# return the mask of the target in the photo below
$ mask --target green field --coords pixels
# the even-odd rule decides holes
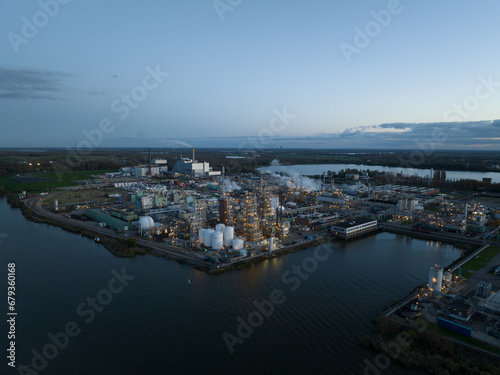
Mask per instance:
[[[478,254],[477,258],[473,258],[463,265],[462,266],[462,276],[466,278],[470,277],[473,274],[468,271],[476,271],[487,265],[496,255],[500,254],[500,247],[489,247]]]
[[[450,338],[482,349],[497,355],[500,355],[500,349],[483,342],[472,337],[467,337],[439,326],[435,323],[431,323],[424,319],[419,319],[419,327],[426,326],[426,330]]]
[[[74,186],[80,184],[75,180],[85,180],[90,178],[90,175],[109,172],[110,171],[76,171],[56,173],[41,173],[33,174],[33,177],[47,178],[47,181],[41,181],[30,183],[21,183],[12,180],[13,175],[1,176],[0,179],[0,186],[3,186],[8,192],[16,192],[25,191],[34,193],[37,192],[47,191],[47,188],[54,189],[59,187]]]
[[[34,163],[38,162],[60,160],[65,160],[68,156],[64,154],[58,155],[45,155],[43,154],[39,156],[10,155],[6,156],[0,156],[0,161],[19,162],[27,161],[27,163],[34,162]],[[79,160],[89,160],[102,159],[102,156],[84,155],[79,156]]]

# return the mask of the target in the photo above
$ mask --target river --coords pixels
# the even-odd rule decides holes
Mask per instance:
[[[251,267],[218,275],[209,275],[185,265],[148,255],[131,258],[117,258],[95,241],[65,231],[57,227],[26,221],[18,209],[12,209],[4,200],[0,200],[0,257],[3,275],[2,313],[7,313],[7,263],[16,263],[16,364],[30,365],[34,356],[41,352],[52,359],[43,362],[39,357],[30,370],[41,369],[39,373],[52,375],[171,374],[363,374],[367,361],[373,362],[377,354],[358,345],[360,338],[373,332],[371,320],[385,307],[407,295],[417,284],[426,283],[428,268],[436,263],[445,266],[460,256],[460,250],[451,245],[421,240],[389,233],[382,233],[354,241],[326,244],[263,262]],[[393,363],[382,373],[417,375],[423,372],[403,368]],[[238,336],[239,323],[250,319],[255,328]],[[266,312],[268,318],[254,311],[272,297],[275,302]],[[19,373],[6,365],[7,359],[2,355],[2,374]],[[8,326],[4,322],[1,334],[4,353]],[[223,338],[225,333],[239,340],[228,345]],[[294,267],[302,267],[302,280],[293,275]],[[59,338],[60,349],[52,344],[49,334]]]
[[[429,177],[431,171],[427,169],[405,168],[368,165],[344,164],[314,164],[310,165],[296,165],[278,166],[262,167],[257,169],[264,172],[284,172],[292,175],[296,174],[305,175],[320,175],[329,171],[336,172],[349,169],[366,170],[373,170],[384,171],[396,173],[402,173],[406,175],[417,175],[421,177]],[[472,179],[482,181],[483,178],[491,178],[493,183],[500,183],[500,172],[483,172],[461,171],[446,171],[446,177],[449,179]]]

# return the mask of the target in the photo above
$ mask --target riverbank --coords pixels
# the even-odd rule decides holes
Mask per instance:
[[[374,321],[375,325],[375,333],[361,341],[362,346],[373,349],[382,355],[387,356],[409,368],[416,368],[424,370],[431,374],[467,374],[490,375],[500,374],[500,349],[497,342],[487,336],[483,331],[474,329],[471,338],[440,327],[436,323],[438,311],[444,308],[439,304],[441,297],[433,298],[427,291],[427,285],[420,285],[406,297],[396,302],[383,311]],[[459,244],[463,251],[462,256],[444,268],[453,271],[457,268],[473,258],[479,258],[478,254],[488,248],[489,244],[478,246],[471,243]],[[463,290],[469,281],[458,276],[456,286],[448,286],[450,295],[455,298],[455,294],[466,295],[459,290]],[[418,233],[417,236],[424,239],[437,234],[430,234]],[[457,243],[449,238],[444,238],[442,242]],[[390,232],[403,234],[396,230],[387,230]],[[489,264],[484,267],[489,270],[493,265]],[[490,261],[494,262],[491,256],[487,256]],[[469,289],[476,289],[473,284]],[[416,308],[411,310],[410,305]]]
[[[392,360],[402,364],[408,368],[422,369],[432,375],[448,374],[453,375],[473,374],[480,375],[500,375],[500,360],[479,350],[468,348],[458,341],[443,336],[440,328],[425,321],[421,321],[413,327],[409,325],[400,323],[383,316],[374,319],[376,331],[374,335],[362,339],[361,345],[366,348],[370,348],[380,353],[380,356],[387,356]]]
[[[189,264],[194,268],[212,274],[220,274],[234,270],[253,266],[263,261],[315,246],[330,241],[326,236],[296,244],[282,247],[271,252],[264,252],[255,256],[230,263],[224,263],[217,265],[207,262],[189,254],[189,252],[184,253],[185,249],[178,248],[162,244],[163,249],[154,244],[140,238],[136,238],[132,246],[130,240],[123,239],[117,234],[106,233],[102,230],[93,229],[88,227],[83,227],[83,223],[70,224],[68,219],[61,218],[54,214],[45,211],[40,204],[42,200],[32,199],[25,202],[19,200],[12,195],[7,195],[7,202],[14,208],[19,208],[25,218],[34,222],[39,223],[57,226],[67,231],[92,239],[99,239],[99,243],[103,245],[106,249],[116,256],[121,257],[133,257],[137,255],[149,254],[166,259],[173,260],[182,264]]]

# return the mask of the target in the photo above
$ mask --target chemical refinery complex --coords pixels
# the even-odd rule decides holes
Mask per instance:
[[[481,240],[497,238],[500,214],[495,207],[489,207],[474,201],[455,200],[436,189],[387,184],[374,186],[366,175],[349,175],[337,182],[324,176],[318,180],[305,176],[291,176],[275,173],[243,174],[226,176],[223,169],[215,172],[207,162],[197,162],[193,148],[192,158],[180,158],[170,171],[164,159],[149,160],[148,164],[123,167],[119,171],[96,176],[84,185],[64,189],[59,193],[53,193],[52,203],[48,208],[54,213],[81,221],[94,221],[96,226],[109,228],[130,238],[136,237],[177,249],[186,249],[199,258],[218,265],[308,242],[335,239],[349,240],[391,227],[422,234],[453,235],[460,238]],[[77,201],[64,197],[82,191],[99,190],[106,199],[86,199]]]
[[[262,172],[226,175],[224,168],[217,172],[206,162],[196,161],[194,149],[191,158],[180,157],[171,169],[165,159],[149,159],[147,164],[122,167],[119,171],[95,175],[77,186],[61,188],[52,192],[29,197],[21,193],[28,207],[42,216],[90,231],[97,242],[102,237],[112,237],[134,248],[150,249],[150,253],[185,261],[198,268],[217,273],[232,269],[256,261],[330,241],[351,241],[383,230],[438,242],[448,242],[478,250],[449,269],[430,264],[428,283],[388,311],[386,316],[406,322],[421,317],[444,328],[499,346],[500,326],[500,254],[494,254],[487,268],[465,278],[460,268],[488,253],[488,246],[494,249],[499,240],[500,211],[498,207],[476,195],[457,192],[440,192],[437,188],[375,183],[366,173],[346,174],[345,178],[319,177]]]

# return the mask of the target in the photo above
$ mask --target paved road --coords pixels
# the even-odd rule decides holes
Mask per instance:
[[[413,236],[417,235],[421,237],[436,241],[452,242],[459,243],[461,242],[474,245],[478,245],[483,244],[483,241],[478,239],[466,237],[464,236],[451,233],[441,232],[435,232],[425,233],[412,231],[410,226],[394,224],[384,223],[379,223],[379,227],[380,227],[389,231],[394,231],[395,233],[399,233],[408,235]]]
[[[67,224],[86,229],[98,234],[118,239],[129,239],[125,235],[121,235],[110,229],[106,228],[97,227],[95,222],[86,222],[72,219],[46,210],[42,205],[43,200],[56,196],[58,193],[51,193],[42,197],[33,197],[24,201],[26,205],[40,216],[46,217],[62,224]],[[153,245],[146,240],[137,237],[137,241],[141,246],[155,251],[161,254],[169,256],[174,259],[178,259],[186,261],[204,268],[214,268],[207,262],[201,259],[193,252],[185,249],[172,247],[166,244],[158,245]]]

